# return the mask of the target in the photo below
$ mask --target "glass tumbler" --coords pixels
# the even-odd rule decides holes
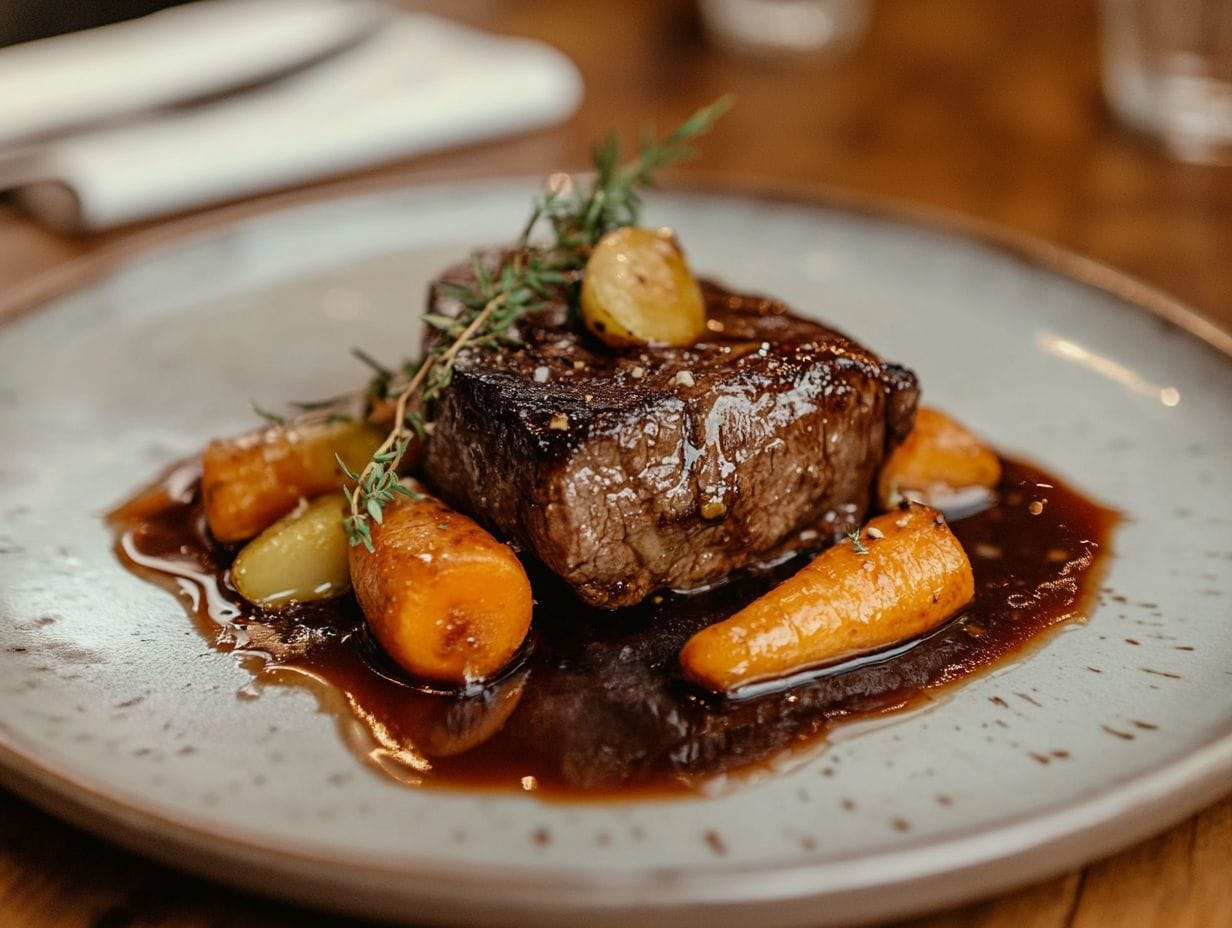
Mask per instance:
[[[1158,137],[1172,154],[1180,160],[1201,163],[1232,163],[1232,0],[1102,0],[1103,83],[1110,107],[1128,125]]]
[[[736,54],[773,60],[785,64],[814,64],[827,62],[852,51],[868,29],[872,0],[698,0],[698,9],[707,33],[714,44]]]

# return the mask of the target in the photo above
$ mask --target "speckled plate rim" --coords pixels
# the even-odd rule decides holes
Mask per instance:
[[[786,866],[712,865],[701,871],[667,868],[585,875],[538,866],[474,872],[421,857],[317,856],[234,829],[220,830],[196,816],[170,816],[143,808],[141,797],[99,791],[80,777],[39,760],[36,749],[19,747],[0,723],[0,784],[78,826],[174,866],[263,893],[356,914],[405,919],[413,899],[415,919],[475,924],[477,915],[525,915],[522,924],[556,924],[569,915],[609,916],[592,924],[618,924],[635,915],[672,917],[687,909],[743,917],[760,908],[777,908],[773,924],[802,924],[819,919],[816,902],[826,900],[825,924],[895,917],[960,903],[1039,880],[1144,839],[1218,799],[1232,787],[1232,724],[1187,754],[1083,798],[936,839],[921,839],[894,850]],[[1117,270],[1031,236],[973,218],[832,188],[718,174],[693,174],[669,187],[673,192],[781,202],[864,215],[971,240],[1102,291],[1188,332],[1232,360],[1232,334],[1172,297]],[[445,171],[418,177],[347,180],[233,205],[134,232],[87,255],[75,257],[0,296],[0,324],[93,281],[134,256],[267,213],[409,187],[519,181]]]

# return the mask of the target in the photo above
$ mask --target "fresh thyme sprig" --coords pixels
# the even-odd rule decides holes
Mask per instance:
[[[626,164],[620,164],[620,138],[613,132],[592,154],[596,175],[587,189],[575,187],[573,196],[548,194],[539,204],[541,214],[547,218],[555,234],[555,248],[564,251],[577,262],[569,265],[576,268],[583,266],[590,250],[605,233],[619,227],[633,225],[638,222],[643,203],[639,190],[653,185],[654,172],[663,167],[693,157],[691,142],[708,131],[716,120],[729,109],[733,101],[730,96],[726,96],[698,110],[661,141],[656,142],[650,129],[644,130],[638,155]]]
[[[706,132],[732,102],[726,97],[698,110],[660,142],[645,131],[636,157],[621,165],[619,140],[614,134],[594,152],[595,176],[587,186],[577,185],[571,178],[553,177],[542,196],[536,198],[516,245],[493,270],[479,255],[472,256],[472,283],[444,282],[438,285],[442,293],[456,300],[462,308],[456,317],[428,313],[422,319],[443,336],[431,344],[418,364],[405,367],[400,376],[362,353],[356,354],[375,371],[369,389],[369,404],[393,401],[392,427],[381,446],[358,474],[338,460],[348,481],[349,510],[344,522],[351,544],[373,549],[370,524],[382,522],[384,507],[399,494],[415,497],[415,492],[399,482],[397,472],[413,440],[425,438],[432,401],[451,383],[456,360],[464,350],[497,348],[518,343],[514,325],[523,316],[543,307],[585,264],[595,244],[610,230],[638,223],[643,203],[638,191],[651,185],[655,170],[692,156],[691,141]],[[532,245],[533,234],[544,221],[553,231],[549,244]]]

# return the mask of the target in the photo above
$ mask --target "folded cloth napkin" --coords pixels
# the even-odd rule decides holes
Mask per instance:
[[[457,144],[489,138],[562,120],[576,108],[582,92],[577,70],[562,54],[537,42],[489,35],[426,14],[392,13],[368,37],[305,68],[237,94],[157,114],[157,118],[97,129],[38,143],[0,158],[0,188],[14,189],[19,202],[43,221],[64,232],[94,231]],[[233,1],[197,4],[231,8]],[[116,57],[142,53],[138,47]]]
[[[247,86],[286,72],[362,39],[388,17],[388,10],[371,0],[217,0],[184,5],[123,23],[0,49],[0,145],[74,128]]]

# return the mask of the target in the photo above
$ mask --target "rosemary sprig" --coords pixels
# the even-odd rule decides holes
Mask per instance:
[[[611,229],[638,223],[643,203],[638,191],[651,185],[655,170],[692,156],[691,141],[706,132],[732,102],[725,97],[695,112],[660,142],[645,131],[636,157],[621,165],[619,140],[614,134],[594,152],[595,176],[585,187],[567,178],[555,178],[535,201],[514,249],[493,270],[477,255],[472,258],[473,284],[440,283],[441,292],[457,300],[462,309],[456,317],[428,313],[422,320],[444,337],[429,347],[418,364],[405,366],[400,376],[359,351],[355,354],[375,371],[369,389],[369,403],[394,401],[393,425],[381,446],[358,474],[339,461],[348,482],[349,511],[344,523],[352,546],[361,544],[372,551],[371,524],[382,522],[384,506],[398,495],[417,495],[398,481],[397,472],[413,440],[426,436],[432,401],[450,384],[457,358],[464,350],[495,349],[519,343],[513,326],[523,316],[543,307],[585,264],[594,245]],[[535,231],[545,220],[552,232],[552,240],[542,247],[530,244]]]

